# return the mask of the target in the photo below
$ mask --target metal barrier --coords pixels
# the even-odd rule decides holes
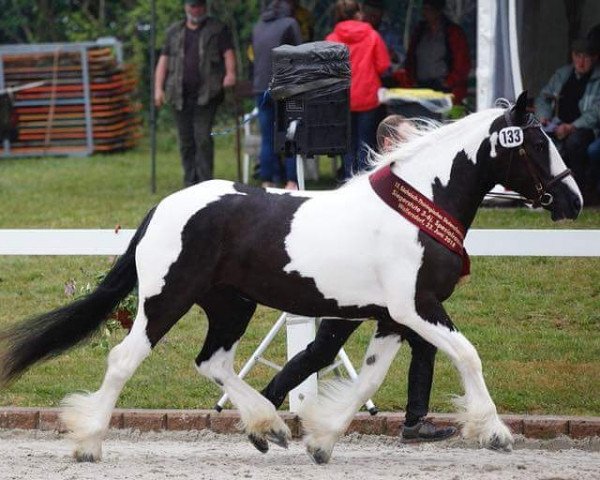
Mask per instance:
[[[12,92],[10,108],[17,120],[18,135],[0,141],[0,158],[62,155],[75,156],[85,156],[97,151],[111,151],[133,146],[138,138],[141,119],[137,112],[138,108],[131,95],[137,82],[130,69],[123,62],[122,43],[115,38],[105,37],[93,42],[0,45],[0,91]]]

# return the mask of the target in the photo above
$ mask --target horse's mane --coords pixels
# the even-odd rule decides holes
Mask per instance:
[[[504,112],[504,108],[491,108],[474,113],[455,121],[444,124],[430,120],[420,119],[414,122],[414,128],[405,135],[405,140],[391,147],[387,153],[378,154],[372,150],[369,155],[369,162],[370,168],[365,173],[369,173],[392,162],[405,163],[415,158],[428,147],[439,142],[458,143],[457,139],[466,135],[471,135],[477,131],[482,131],[482,138],[488,131],[490,123]],[[362,172],[355,176],[363,176]],[[511,105],[506,101],[507,106]]]

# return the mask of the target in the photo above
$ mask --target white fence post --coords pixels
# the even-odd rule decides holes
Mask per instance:
[[[287,349],[287,359],[289,360],[297,354],[305,349],[307,345],[315,339],[316,331],[316,318],[292,315],[288,313],[286,327]],[[317,394],[318,386],[318,381],[317,374],[313,374],[297,387],[289,392],[289,411],[298,413],[302,402],[306,398],[313,397]]]

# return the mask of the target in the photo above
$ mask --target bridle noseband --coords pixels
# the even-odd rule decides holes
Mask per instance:
[[[539,176],[534,163],[529,156],[523,145],[510,148],[510,154],[509,167],[507,171],[507,180],[515,153],[517,150],[519,157],[523,160],[528,171],[534,182],[534,186],[537,196],[534,198],[528,198],[522,195],[496,193],[487,195],[495,197],[519,199],[526,203],[531,204],[534,208],[550,206],[554,202],[554,197],[548,190],[559,181],[572,174],[571,170],[568,168],[559,174],[553,177],[546,184]],[[522,131],[531,128],[539,128],[542,126],[533,115],[529,115],[527,125],[520,127]],[[505,120],[508,127],[514,127],[509,110],[504,113]]]
[[[548,190],[555,184],[573,172],[568,168],[559,174],[551,178],[549,182],[545,183],[543,182],[537,173],[532,161],[523,147],[519,147],[518,151],[519,157],[523,159],[525,162],[526,167],[534,181],[534,187],[536,191],[537,197],[533,199],[530,199],[524,196],[525,202],[530,203],[535,208],[542,206],[545,207],[550,206],[554,200],[553,195]],[[511,153],[511,164],[514,151],[514,149]]]

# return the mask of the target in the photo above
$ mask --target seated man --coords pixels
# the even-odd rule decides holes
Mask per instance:
[[[430,394],[432,385],[435,356],[437,349],[410,329],[401,326],[401,338],[409,343],[412,356],[408,374],[408,398],[405,421],[402,432],[402,441],[409,442],[436,441],[452,437],[458,431],[453,427],[437,427],[425,418],[428,413]],[[277,407],[282,404],[287,394],[311,375],[333,363],[337,354],[351,334],[360,326],[362,322],[337,319],[322,319],[314,341],[304,350],[288,361],[282,370],[276,374],[269,384],[261,393]],[[377,131],[378,148],[382,151],[390,149],[410,136],[414,128],[409,121],[398,115],[391,115],[381,122]]]
[[[600,205],[600,116],[600,101],[597,101],[589,115],[593,122],[596,135],[596,139],[589,145],[587,152],[590,163],[590,176],[592,187],[590,197],[587,201],[588,205]],[[600,24],[596,24],[588,33],[587,38],[591,42],[593,51],[600,55]]]
[[[535,101],[535,109],[536,115],[545,126],[547,132],[553,136],[566,164],[573,172],[576,180],[586,199],[590,186],[587,177],[588,162],[586,150],[595,137],[594,130],[595,126],[591,110],[600,100],[600,68],[597,64],[598,53],[593,50],[591,42],[582,38],[573,42],[571,49],[571,63],[560,68],[553,74],[548,83],[542,90]]]
[[[587,200],[587,205],[600,205],[600,137],[598,137],[588,146],[587,153],[590,163],[589,174],[590,172],[589,178],[591,185],[589,189],[589,197]],[[595,107],[586,112],[588,113],[591,119],[593,116],[594,127],[597,134],[600,130],[600,101],[597,101]]]

